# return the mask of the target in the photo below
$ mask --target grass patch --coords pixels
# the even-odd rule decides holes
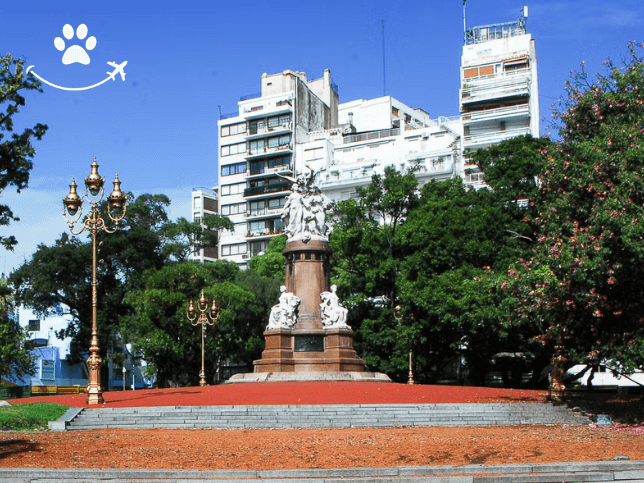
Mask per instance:
[[[52,403],[42,403],[17,404],[10,407],[6,407],[0,408],[0,430],[26,430],[47,427],[47,422],[59,419],[70,407]]]

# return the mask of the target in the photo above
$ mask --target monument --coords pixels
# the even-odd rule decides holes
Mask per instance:
[[[361,380],[390,381],[387,375],[364,371],[365,361],[357,357],[353,344],[353,331],[347,323],[348,309],[343,307],[336,292],[336,285],[330,286],[330,275],[328,237],[331,229],[327,222],[327,213],[334,203],[314,185],[315,171],[310,168],[307,176],[301,175],[296,178],[282,177],[292,182],[291,192],[285,204],[281,215],[286,227],[287,241],[283,254],[286,259],[285,284],[281,287],[279,301],[271,310],[265,333],[265,347],[260,360],[254,361],[254,373],[234,375],[228,382],[248,382],[272,380]]]

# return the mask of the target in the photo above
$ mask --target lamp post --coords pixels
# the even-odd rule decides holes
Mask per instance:
[[[409,353],[409,369],[408,380],[407,384],[414,385],[415,383],[413,376],[412,361],[413,356],[410,342]],[[401,314],[402,308],[399,304],[394,309],[396,321],[397,320],[400,326],[403,318]]]
[[[126,373],[127,371],[125,365],[122,367],[123,381],[123,391],[125,391],[125,383]]]
[[[204,350],[205,332],[205,328],[206,324],[213,325],[219,320],[219,307],[217,307],[215,300],[213,296],[211,307],[209,308],[202,289],[200,299],[199,297],[196,309],[191,298],[187,312],[187,317],[191,322],[193,326],[201,325],[201,370],[199,374],[200,378],[200,386],[206,386],[205,369],[205,354]],[[199,312],[199,316],[197,318],[197,308]]]
[[[99,353],[96,318],[97,320],[97,301],[96,278],[97,256],[96,233],[101,230],[112,233],[118,229],[119,222],[124,218],[126,210],[126,196],[120,191],[120,182],[117,174],[114,183],[114,189],[107,199],[108,203],[108,217],[115,222],[115,229],[109,229],[99,213],[98,206],[104,195],[104,185],[105,179],[98,174],[98,165],[94,156],[90,174],[85,180],[85,193],[82,197],[77,194],[77,186],[73,177],[70,186],[70,191],[63,201],[63,215],[70,226],[71,234],[78,235],[87,230],[92,234],[92,327],[90,353],[87,362],[89,370],[89,384],[87,390],[87,404],[91,405],[103,403],[101,384],[101,370],[102,362]],[[81,221],[83,197],[91,204],[90,212]],[[74,231],[74,225],[80,222],[81,228],[78,232]]]

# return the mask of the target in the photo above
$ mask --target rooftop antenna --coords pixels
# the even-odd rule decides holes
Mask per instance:
[[[386,81],[385,60],[385,19],[381,20],[382,26],[382,47],[383,69],[383,96],[387,95],[386,94]]]
[[[464,45],[468,44],[467,43],[467,39],[466,18],[466,1],[468,0],[463,0],[463,18],[464,38]]]
[[[221,120],[222,116],[221,105],[218,105],[220,117]]]

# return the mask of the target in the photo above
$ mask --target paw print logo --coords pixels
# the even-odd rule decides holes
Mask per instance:
[[[65,41],[59,37],[54,38],[54,46],[60,51],[66,50],[62,59],[62,63],[66,65],[74,63],[80,63],[86,65],[90,63],[90,58],[86,51],[86,50],[91,50],[95,48],[97,41],[95,37],[91,36],[85,41],[85,49],[78,45],[72,45],[65,50]],[[88,27],[84,24],[80,24],[76,30],[76,35],[79,40],[84,40],[88,33]],[[74,35],[74,30],[72,26],[67,23],[62,29],[64,37],[68,40],[72,39]]]

